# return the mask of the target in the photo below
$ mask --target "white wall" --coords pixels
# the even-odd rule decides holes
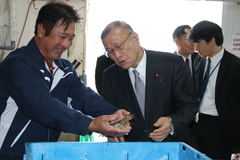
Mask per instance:
[[[224,2],[223,4],[223,8],[222,25],[224,37],[224,46],[228,51],[232,52],[232,39],[233,35],[238,34],[240,34],[240,4],[236,2]],[[240,57],[240,54],[238,53],[233,53],[235,54]]]

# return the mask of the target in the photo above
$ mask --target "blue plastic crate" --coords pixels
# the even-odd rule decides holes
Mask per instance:
[[[164,142],[165,143],[159,142],[101,142],[103,143],[95,142],[54,142],[50,143],[25,143],[26,152],[24,160],[211,160],[207,156],[201,153],[189,146],[184,143]]]

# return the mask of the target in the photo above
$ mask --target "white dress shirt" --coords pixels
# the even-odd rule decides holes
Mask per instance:
[[[144,49],[143,50],[144,52],[143,57],[139,64],[138,64],[137,68],[132,68],[131,66],[128,70],[129,75],[134,89],[135,91],[134,83],[135,85],[135,77],[133,72],[131,71],[136,70],[140,73],[139,74],[140,78],[143,80],[145,87],[146,85],[146,53]]]
[[[218,116],[218,113],[216,107],[215,100],[215,96],[216,82],[219,69],[220,63],[218,62],[222,59],[224,51],[224,50],[222,47],[222,50],[217,54],[213,57],[211,59],[211,63],[210,74],[212,73],[207,84],[205,93],[204,94],[200,107],[200,113],[202,113],[214,116]],[[205,71],[206,71],[207,63],[206,63],[205,67]],[[217,65],[218,63],[218,67]],[[215,67],[215,71],[214,69]]]
[[[187,57],[185,57],[180,54],[176,51],[177,55],[181,56],[186,64],[186,58],[190,59],[189,60],[189,66],[191,74],[192,74],[192,61],[191,54]]]

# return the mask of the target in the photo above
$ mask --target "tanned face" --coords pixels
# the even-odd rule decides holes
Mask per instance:
[[[73,40],[75,36],[75,25],[74,23],[70,23],[66,30],[66,26],[62,25],[55,25],[50,33],[50,35],[49,36],[45,36],[45,30],[41,24],[39,24],[38,29],[38,33],[36,36],[36,43],[41,52],[46,59],[51,62],[51,61],[59,59],[65,50],[69,48],[72,44]]]

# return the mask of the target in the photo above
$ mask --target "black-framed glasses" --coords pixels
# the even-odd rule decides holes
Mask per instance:
[[[129,37],[133,32],[130,32],[127,37],[122,43],[118,45],[113,49],[107,49],[104,53],[106,57],[112,57],[114,55],[114,51],[120,51],[125,47],[124,44],[128,39]]]

